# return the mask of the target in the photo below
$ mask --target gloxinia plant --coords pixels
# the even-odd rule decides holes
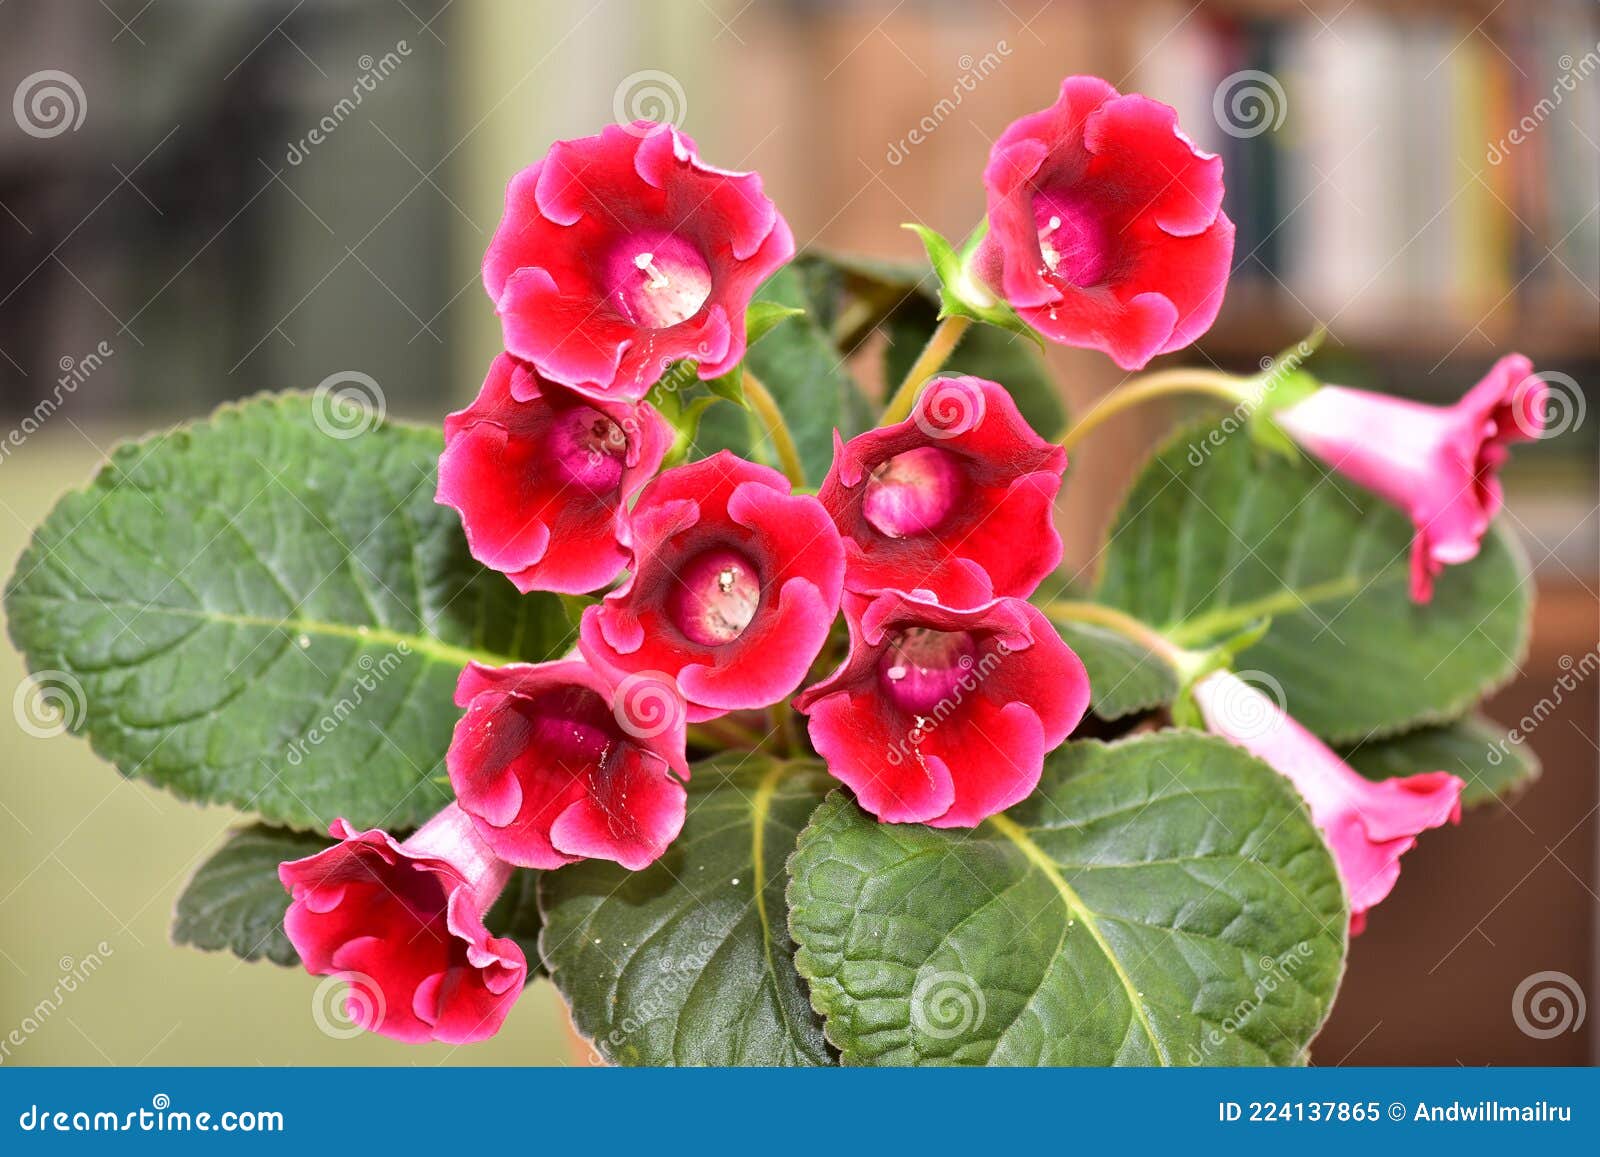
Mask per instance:
[[[1545,389],[1525,358],[1509,354],[1458,404],[1445,408],[1317,382],[1315,339],[1245,375],[1173,366],[1127,380],[1072,423],[1038,351],[1048,340],[1102,351],[1130,370],[1201,338],[1220,310],[1233,246],[1221,160],[1196,148],[1168,107],[1089,77],[1068,77],[1056,103],[1001,130],[971,199],[987,211],[959,246],[919,224],[931,267],[802,251],[756,175],[713,167],[676,127],[638,122],[562,143],[514,178],[482,272],[505,338],[476,400],[434,429],[375,419],[350,429],[351,398],[328,391],[261,397],[119,452],[86,492],[68,494],[39,530],[5,591],[10,631],[35,671],[82,694],[74,726],[129,775],[256,816],[198,870],[177,903],[177,940],[304,968],[344,986],[343,1023],[402,1041],[466,1043],[496,1034],[528,982],[548,978],[603,1058],[640,1064],[1303,1064],[1336,996],[1350,936],[1374,924],[1419,836],[1528,781],[1538,765],[1473,707],[1511,674],[1527,643],[1528,565],[1496,517],[1509,445],[1542,435]],[[1145,463],[1088,568],[1066,572],[1055,506],[1073,451],[1124,407],[1178,393],[1223,403],[1232,414],[1178,432]]]

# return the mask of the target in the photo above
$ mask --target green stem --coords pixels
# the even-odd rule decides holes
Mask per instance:
[[[1075,423],[1062,432],[1057,441],[1070,452],[1094,429],[1119,413],[1151,399],[1188,393],[1208,395],[1233,403],[1247,403],[1254,399],[1256,379],[1202,369],[1184,368],[1151,373],[1134,379],[1104,397]]]
[[[803,489],[807,484],[804,468],[791,432],[774,397],[746,366],[743,375],[743,388],[746,396],[772,439],[780,467],[794,487]]]
[[[1047,604],[1044,609],[1047,616],[1058,621],[1082,622],[1107,628],[1139,644],[1168,663],[1182,679],[1205,659],[1200,653],[1189,650],[1172,641],[1168,636],[1145,623],[1117,609],[1093,602],[1072,600],[1057,600]]]
[[[761,746],[764,737],[730,719],[724,718],[688,725],[687,729],[690,741],[706,747],[740,748],[754,750]]]
[[[887,404],[878,425],[883,426],[903,421],[910,413],[920,387],[944,366],[971,325],[970,319],[962,316],[950,316],[941,321]]]

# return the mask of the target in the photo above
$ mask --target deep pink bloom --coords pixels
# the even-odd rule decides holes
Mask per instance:
[[[1524,355],[1502,356],[1486,376],[1452,407],[1432,406],[1380,394],[1334,386],[1322,387],[1305,399],[1272,414],[1274,418],[1301,446],[1336,470],[1406,512],[1415,528],[1411,561],[1412,599],[1424,603],[1431,598],[1434,579],[1446,566],[1475,558],[1482,538],[1503,501],[1497,470],[1507,457],[1509,444],[1538,438],[1544,429],[1546,387]]]
[[[1463,780],[1442,770],[1373,782],[1360,775],[1266,695],[1228,671],[1217,671],[1199,680],[1193,694],[1209,729],[1260,758],[1295,784],[1333,853],[1350,902],[1352,935],[1363,930],[1367,911],[1388,896],[1400,875],[1399,857],[1414,846],[1419,832],[1459,821]]]
[[[651,406],[590,398],[538,379],[529,367],[502,353],[495,359],[477,399],[467,409],[450,414],[445,421],[446,448],[440,458],[437,501],[459,511],[473,557],[504,574],[522,591],[543,590],[573,593],[590,592],[612,581],[625,566],[626,504],[655,472],[674,437],[670,427]]]
[[[876,429],[836,446],[835,461],[818,494],[844,537],[849,589],[864,592],[888,589],[931,591],[945,605],[973,606],[999,596],[1027,596],[1060,561],[1063,546],[1053,523],[1053,505],[1067,461],[1065,450],[1040,438],[1025,422],[1007,390],[994,383],[969,376],[932,379],[923,391],[909,420]]]
[[[725,373],[742,358],[745,345],[745,310],[758,286],[794,254],[793,236],[754,174],[719,170],[700,161],[693,140],[670,127],[641,123],[609,126],[597,136],[555,143],[543,160],[515,176],[508,187],[505,214],[484,258],[483,281],[501,316],[506,348],[550,379],[596,396],[638,400],[676,359],[695,358],[705,379]]]
[[[329,829],[342,842],[315,855],[279,865],[279,878],[293,896],[283,927],[310,973],[343,976],[348,982],[343,1011],[353,1024],[401,1041],[465,1043],[493,1037],[522,990],[527,972],[524,954],[515,941],[490,936],[482,918],[508,881],[512,866],[493,856],[462,810],[452,803],[402,843],[380,829],[358,832],[340,818]]]
[[[663,473],[646,487],[632,513],[633,569],[623,584],[583,615],[579,643],[589,662],[617,678],[651,672],[675,681],[688,703],[689,721],[702,721],[732,710],[764,707],[781,701],[798,687],[823,646],[839,608],[845,567],[843,545],[826,511],[814,496],[794,495],[781,473],[725,452]]]
[[[684,703],[668,681],[642,679],[615,685],[579,659],[493,668],[470,662],[459,678],[455,702],[467,711],[456,727],[445,762],[458,800],[493,853],[517,865],[550,869],[587,858],[607,859],[635,871],[655,862],[681,829],[686,813],[686,790],[671,772],[687,777]]]
[[[851,595],[844,603],[852,637],[849,656],[834,673],[796,697],[795,707],[809,716],[808,733],[831,774],[853,789],[861,806],[884,822],[924,822],[936,827],[971,827],[1025,798],[1038,783],[1045,755],[1066,739],[1088,709],[1089,681],[1082,663],[1038,609],[1019,599],[1003,598],[969,610],[955,610],[900,591],[887,591],[870,600]]]
[[[1221,210],[1223,187],[1221,158],[1199,151],[1178,128],[1172,108],[1138,94],[1119,95],[1110,84],[1093,76],[1066,77],[1055,105],[1012,122],[993,146],[985,173],[989,230],[975,254],[973,273],[1041,334],[1060,343],[1104,350],[1124,369],[1138,369],[1156,355],[1183,348],[1207,330],[1220,309],[1234,243],[1234,226]]]

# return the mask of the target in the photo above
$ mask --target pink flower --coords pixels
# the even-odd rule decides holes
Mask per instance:
[[[1429,601],[1435,577],[1447,566],[1475,558],[1482,538],[1503,501],[1497,472],[1513,442],[1538,439],[1544,428],[1546,389],[1525,356],[1513,354],[1501,358],[1484,378],[1453,406],[1440,407],[1338,386],[1322,387],[1305,399],[1272,414],[1275,420],[1307,451],[1408,514],[1415,528],[1411,561],[1411,595],[1416,602]]]
[[[588,398],[539,379],[527,366],[502,353],[494,361],[478,397],[469,408],[452,414],[445,421],[446,447],[440,459],[437,501],[459,511],[473,557],[508,576],[519,589],[582,593],[604,586],[615,578],[625,565],[626,503],[656,471],[673,438],[671,429],[651,406]]]
[[[1334,855],[1350,903],[1352,935],[1363,930],[1367,911],[1388,896],[1400,874],[1400,856],[1414,846],[1419,832],[1459,821],[1463,780],[1442,771],[1376,781],[1361,776],[1267,696],[1228,671],[1217,671],[1196,682],[1194,697],[1209,729],[1253,754],[1290,780],[1308,804],[1313,821],[1323,833]]]
[[[508,189],[505,214],[484,258],[484,283],[501,316],[506,348],[550,379],[592,395],[638,400],[677,359],[694,358],[704,379],[722,375],[742,358],[745,346],[745,310],[758,286],[794,254],[793,236],[754,174],[725,171],[702,163],[691,139],[669,127],[641,123],[609,126],[597,136],[555,143],[543,160],[514,177]]]
[[[515,942],[489,935],[482,918],[508,881],[512,866],[494,857],[461,809],[452,803],[402,843],[380,829],[358,832],[340,818],[329,829],[342,842],[317,854],[279,865],[279,877],[292,898],[283,926],[309,973],[347,978],[344,1014],[365,1029],[408,1043],[435,1041],[458,1044],[486,1039],[496,1034],[523,987],[527,972],[524,954]]]
[[[1139,369],[1154,356],[1185,347],[1209,328],[1221,305],[1234,243],[1234,226],[1221,211],[1223,188],[1221,158],[1199,151],[1178,128],[1173,109],[1138,94],[1119,95],[1109,83],[1091,76],[1066,77],[1056,105],[1013,122],[993,146],[985,173],[989,230],[975,254],[973,272],[1041,334],[1060,343],[1104,350],[1124,369]]]
[[[635,871],[655,862],[682,828],[686,807],[686,790],[668,771],[688,778],[683,702],[668,682],[641,680],[615,687],[581,660],[489,667],[472,662],[460,675],[455,702],[467,711],[456,727],[445,762],[460,805],[494,854],[516,865],[549,869],[587,858],[607,859]]]
[[[847,659],[833,674],[796,697],[795,707],[809,716],[809,735],[831,774],[853,789],[861,806],[885,822],[924,822],[936,827],[971,827],[1025,798],[1037,785],[1046,753],[1060,744],[1083,717],[1089,701],[1089,681],[1083,665],[1038,609],[1019,599],[1003,598],[969,610],[954,610],[915,595],[890,590],[869,601],[854,595],[845,599],[852,644]]]
[[[781,701],[798,687],[823,646],[838,611],[844,575],[844,549],[825,509],[815,497],[793,494],[783,475],[725,452],[663,473],[646,487],[632,513],[634,568],[622,585],[582,616],[579,646],[592,664],[616,678],[650,672],[675,681],[688,703],[689,721],[705,720],[733,710],[764,707]]]
[[[1067,460],[1065,451],[1032,432],[1004,387],[973,377],[935,378],[922,392],[910,420],[869,431],[836,448],[835,461],[818,494],[844,537],[849,589],[865,592],[887,589],[926,590],[946,605],[974,606],[1000,596],[1027,596],[1060,561],[1063,546],[1053,523],[1053,505]]]

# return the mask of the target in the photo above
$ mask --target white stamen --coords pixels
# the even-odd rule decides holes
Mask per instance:
[[[1056,248],[1048,242],[1049,236],[1061,227],[1062,222],[1059,216],[1053,215],[1048,219],[1046,228],[1039,233],[1041,254],[1050,272],[1055,272],[1060,260],[1060,255]]]
[[[646,287],[653,290],[668,288],[669,280],[655,265],[653,252],[642,252],[635,256],[634,262],[637,268],[643,272],[649,273],[650,277]]]

